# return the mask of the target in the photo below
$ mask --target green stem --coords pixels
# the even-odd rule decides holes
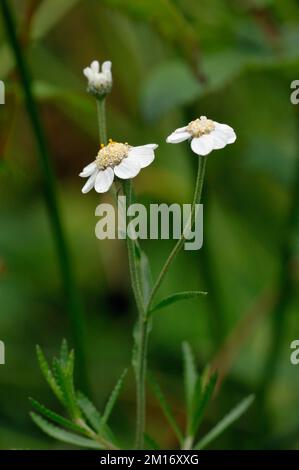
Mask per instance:
[[[136,449],[142,449],[143,447],[146,418],[146,386],[145,388],[146,381],[147,359],[148,346],[149,330],[150,330],[147,318],[139,317],[138,332],[138,338],[135,373],[136,375],[136,396],[137,400],[136,405],[136,428],[135,445]]]
[[[108,141],[107,136],[106,115],[106,112],[105,97],[96,100],[97,102],[97,106],[98,124],[99,132],[100,144],[107,145]]]
[[[83,318],[83,314],[77,289],[74,280],[70,256],[63,229],[58,205],[54,173],[51,166],[48,148],[43,128],[40,119],[38,108],[33,95],[32,86],[32,82],[23,52],[16,33],[14,19],[7,0],[2,0],[1,5],[2,13],[9,43],[14,53],[16,64],[18,68],[20,80],[23,87],[27,110],[36,142],[41,172],[43,179],[43,186],[45,190],[45,201],[52,230],[57,252],[59,264],[65,292],[68,304],[68,308],[76,352],[78,371],[82,385],[86,391],[87,385],[85,353],[83,327],[84,323]]]
[[[136,253],[136,241],[131,238],[129,233],[127,239],[129,266],[133,292],[137,306],[139,316],[135,338],[135,363],[134,363],[136,383],[136,430],[135,445],[137,449],[141,449],[143,446],[145,428],[146,408],[146,398],[145,385],[146,377],[147,355],[147,351],[149,331],[149,326],[147,314],[144,305],[144,301],[140,279],[138,265],[138,261]],[[124,192],[127,199],[127,206],[129,207],[132,202],[132,180],[126,180],[123,184]]]
[[[205,174],[206,162],[207,157],[198,157],[198,169],[197,176],[191,213],[191,221],[189,220],[186,225],[180,238],[172,250],[163,266],[153,287],[150,296],[147,307],[147,311],[150,311],[156,294],[168,271],[172,262],[173,262],[176,256],[182,248],[185,241],[185,231],[187,227],[192,226],[196,210],[196,204],[200,204],[204,179]]]
[[[139,315],[143,318],[145,317],[145,311],[144,302],[140,280],[138,266],[138,262],[136,254],[136,248],[135,243],[137,242],[127,235],[127,241],[128,255],[130,275],[132,284],[132,287]],[[132,203],[132,180],[124,180],[123,185],[124,193],[126,197],[128,208]]]

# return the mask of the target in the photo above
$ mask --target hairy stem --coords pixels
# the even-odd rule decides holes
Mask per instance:
[[[2,13],[7,34],[8,41],[13,51],[23,90],[27,109],[33,133],[35,138],[41,173],[43,178],[44,196],[50,222],[55,243],[64,289],[68,305],[68,309],[76,351],[78,368],[78,373],[80,377],[82,387],[86,390],[87,386],[84,333],[84,321],[81,303],[75,283],[70,255],[62,224],[58,205],[54,173],[50,163],[48,147],[43,127],[40,118],[38,109],[33,94],[30,73],[18,38],[16,32],[13,16],[7,0],[2,0],[1,5]]]
[[[206,157],[198,157],[198,170],[191,213],[191,221],[189,220],[186,225],[180,238],[175,245],[164,264],[152,289],[148,303],[147,307],[147,311],[150,311],[156,294],[168,271],[170,267],[176,256],[182,248],[185,241],[185,231],[187,227],[192,225],[196,211],[196,204],[199,204],[201,200],[206,164]]]

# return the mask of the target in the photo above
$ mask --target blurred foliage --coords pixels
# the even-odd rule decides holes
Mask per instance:
[[[19,32],[33,73],[36,97],[40,104],[58,181],[61,206],[75,261],[75,267],[87,313],[89,374],[93,401],[102,408],[120,372],[129,363],[132,344],[131,333],[135,315],[128,279],[125,247],[121,241],[99,241],[94,237],[95,208],[100,198],[95,192],[83,197],[80,192],[82,181],[76,176],[98,149],[95,103],[85,93],[86,84],[81,70],[94,59],[112,59],[115,84],[108,105],[109,136],[137,145],[146,142],[160,143],[155,164],[133,181],[141,202],[190,202],[197,160],[185,144],[170,146],[165,143],[165,136],[201,113],[234,126],[238,137],[236,144],[209,156],[204,199],[205,242],[199,253],[181,253],[169,274],[161,293],[161,299],[176,291],[207,291],[210,295],[184,301],[156,312],[150,347],[149,367],[157,376],[180,425],[184,427],[180,353],[181,340],[190,340],[200,366],[217,359],[220,370],[226,361],[226,337],[238,338],[229,343],[232,360],[203,425],[206,432],[243,397],[258,390],[263,380],[263,367],[271,340],[271,302],[277,290],[283,237],[298,165],[298,109],[290,103],[290,82],[298,77],[299,8],[297,0],[223,0],[99,1],[14,0]],[[0,337],[6,344],[7,364],[0,369],[0,448],[65,448],[38,432],[28,417],[28,393],[55,409],[56,405],[41,379],[35,357],[35,344],[40,344],[51,356],[65,336],[70,336],[51,236],[43,204],[41,183],[32,137],[11,55],[1,23],[0,30],[0,77],[6,84],[6,105],[0,109],[0,221]],[[277,357],[277,372],[261,409],[255,403],[243,418],[212,444],[216,448],[298,448],[298,372],[289,362],[289,343],[299,335],[297,296],[293,296],[286,311],[282,334],[283,346]],[[125,441],[134,421],[134,389],[132,380],[128,379],[111,425]],[[177,445],[175,435],[164,426],[158,405],[149,388],[148,431],[167,448]],[[154,277],[172,245],[171,241],[144,241],[143,246],[152,262]],[[292,274],[298,283],[298,230],[292,237]]]

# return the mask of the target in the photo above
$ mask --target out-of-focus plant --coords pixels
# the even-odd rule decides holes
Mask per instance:
[[[53,358],[52,367],[50,367],[40,347],[37,345],[37,355],[41,371],[55,396],[66,411],[68,419],[49,409],[31,397],[30,402],[35,411],[31,412],[31,418],[42,431],[56,440],[82,448],[115,450],[123,448],[109,425],[108,421],[121,391],[126,373],[126,369],[121,375],[109,397],[102,413],[100,413],[88,397],[75,388],[73,375],[74,369],[74,350],[69,351],[66,340],[63,340],[59,356]],[[155,379],[150,374],[150,382],[163,412],[178,440],[180,447],[185,450],[205,448],[245,413],[253,401],[254,395],[248,396],[219,421],[208,433],[196,441],[199,427],[202,422],[206,410],[212,398],[216,383],[217,373],[210,374],[208,368],[200,375],[197,370],[191,349],[188,343],[183,343],[183,350],[185,392],[186,414],[186,429],[185,433],[179,428],[174,415],[162,391]],[[154,449],[160,448],[155,439],[145,433],[145,444],[147,448]]]

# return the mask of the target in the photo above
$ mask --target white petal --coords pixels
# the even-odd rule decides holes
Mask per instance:
[[[96,162],[93,162],[91,163],[85,167],[79,175],[79,176],[84,177],[88,177],[95,171],[96,167],[97,169]]]
[[[213,145],[214,149],[220,149],[225,147],[228,143],[228,141],[226,135],[222,133],[222,132],[215,129],[215,130],[210,133],[211,138],[212,136],[213,141]]]
[[[219,122],[214,122],[215,126],[215,130],[219,131],[220,132],[224,135],[226,136],[228,145],[229,144],[234,143],[236,139],[236,135],[234,129],[231,127],[225,124],[217,123]]]
[[[141,168],[145,168],[146,167],[152,163],[155,157],[154,151],[153,149],[157,147],[155,146],[151,145],[148,145],[136,147],[131,148],[128,155],[128,158],[135,158]]]
[[[95,180],[97,176],[98,172],[99,171],[95,171],[89,178],[82,189],[82,193],[88,193],[94,186]]]
[[[113,182],[114,178],[114,173],[112,168],[109,167],[104,170],[98,172],[95,182],[95,189],[98,193],[102,193],[107,192],[110,188]]]
[[[95,60],[95,61],[92,62],[90,68],[91,66],[91,69],[95,72],[99,72],[100,66],[99,62]]]
[[[94,77],[94,73],[91,69],[91,68],[88,67],[83,70],[83,74],[87,77],[87,79],[91,81],[91,79],[92,81]]]
[[[134,147],[135,148],[139,148],[143,147],[144,148],[149,148],[153,150],[156,150],[157,149],[159,145],[157,144],[146,144],[146,145]]]
[[[187,130],[188,126],[184,126],[180,128],[178,128],[173,132],[183,132]]]
[[[111,76],[111,72],[112,62],[110,61],[107,61],[103,62],[101,70],[102,72],[103,73],[110,77]]]
[[[139,172],[141,168],[141,166],[138,161],[136,157],[125,157],[119,165],[115,166],[114,171],[115,175],[120,178],[123,179],[127,179],[135,177]]]
[[[209,154],[213,149],[213,138],[209,135],[204,135],[202,136],[197,138],[193,138],[191,142],[191,147],[193,151],[194,152],[199,155],[204,155],[202,156]]]
[[[191,134],[189,132],[185,131],[176,131],[167,137],[166,142],[174,144],[182,142],[190,138],[191,136]]]

